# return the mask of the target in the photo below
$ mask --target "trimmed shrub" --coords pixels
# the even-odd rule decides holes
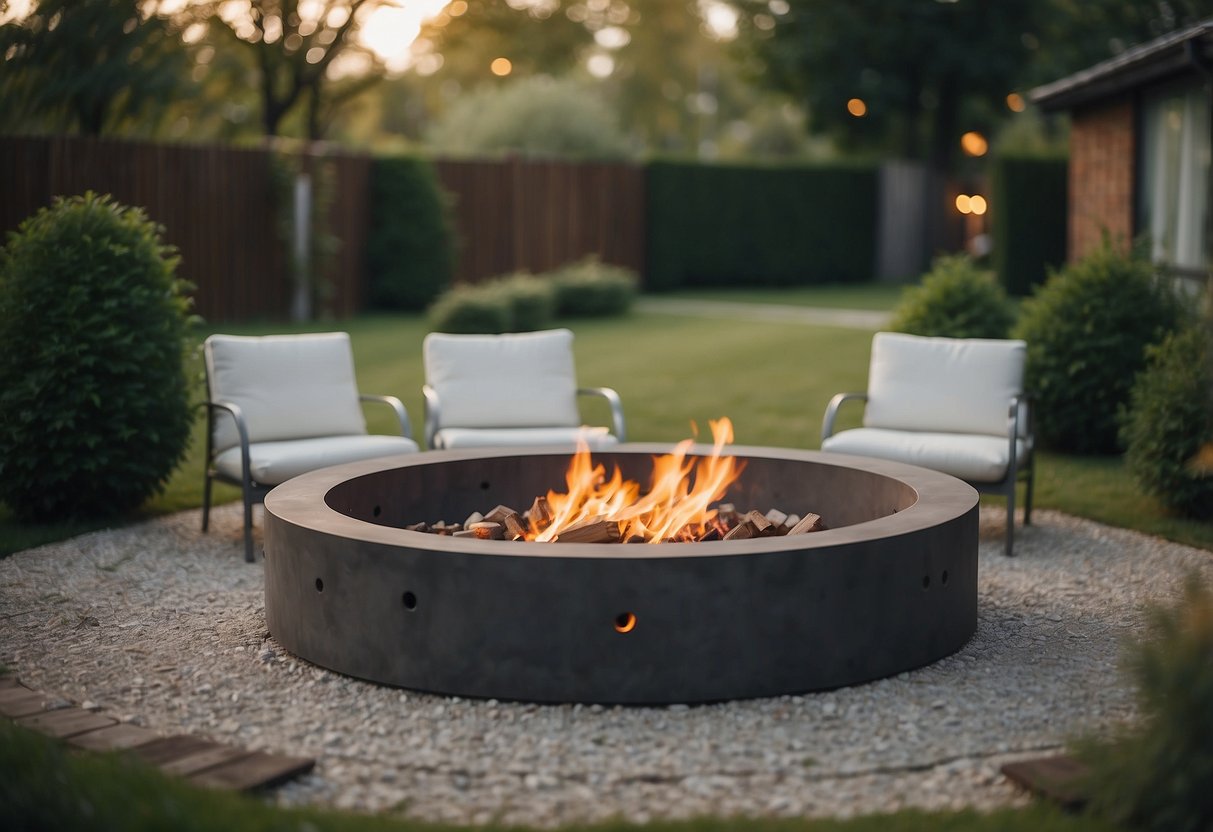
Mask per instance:
[[[487,284],[486,289],[497,292],[502,302],[508,305],[511,319],[509,331],[522,332],[541,330],[551,326],[557,311],[557,291],[551,281],[525,273],[518,273]]]
[[[1088,783],[1092,798],[1089,811],[1110,820],[1120,828],[1156,832],[1205,832],[1213,828],[1213,683],[1213,590],[1190,577],[1182,600],[1173,607],[1152,610],[1146,639],[1131,648],[1127,664],[1137,684],[1141,718],[1137,725],[1108,740],[1087,742],[1079,751],[1093,771]]]
[[[1151,264],[1140,256],[1118,253],[1107,239],[1097,251],[1055,273],[1024,303],[1015,335],[1027,341],[1026,387],[1034,396],[1037,433],[1042,443],[1059,451],[1088,454],[1117,452],[1120,409],[1127,403],[1135,375],[1144,366],[1146,346],[1160,341],[1179,322],[1180,308],[1174,293],[1158,279]]]
[[[466,334],[497,334],[513,330],[513,315],[511,307],[492,287],[478,286],[465,287],[459,286],[445,293],[431,307],[428,314],[429,326],[432,331]]]
[[[124,207],[107,196],[87,195],[59,199],[22,223],[0,255],[0,425],[0,498],[23,520],[40,521],[106,518],[132,511],[161,489],[185,453],[192,418],[183,363],[189,306],[188,285],[175,277],[178,260],[172,248],[161,243],[162,229],[148,219],[141,209]]]
[[[993,161],[991,219],[994,242],[992,265],[1005,291],[1011,295],[1025,296],[1046,279],[1048,271],[1063,266],[1067,254],[1068,159],[1064,157],[1035,155],[1003,155]]]
[[[1159,345],[1149,348],[1147,367],[1136,377],[1121,434],[1126,450],[1127,466],[1145,492],[1158,498],[1164,505],[1182,514],[1201,519],[1213,518],[1213,474],[1198,467],[1196,461],[1203,448],[1213,449],[1213,358],[1210,354],[1210,334],[1202,327],[1192,326],[1172,334]]]
[[[1004,292],[989,274],[979,269],[971,258],[965,255],[950,255],[937,258],[919,286],[910,287],[904,290],[890,325],[891,330],[917,335],[962,338],[1006,338],[1014,321],[1012,312]]]
[[[664,291],[686,286],[806,285],[871,280],[875,270],[878,176],[876,167],[855,165],[746,167],[656,161],[647,166],[647,244],[645,290]]]
[[[404,157],[374,159],[370,176],[370,223],[366,248],[366,277],[370,303],[374,308],[419,311],[426,308],[450,285],[455,265],[454,234],[449,216],[449,198],[441,189],[432,166],[426,160]]]
[[[591,256],[575,263],[569,264],[553,272],[550,279],[555,288],[558,314],[564,316],[577,317],[612,316],[625,314],[629,310],[637,295],[639,282],[636,273],[626,268],[602,263],[595,257]]]

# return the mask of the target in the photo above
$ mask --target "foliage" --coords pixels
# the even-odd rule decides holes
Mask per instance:
[[[0,423],[0,498],[21,518],[40,520],[115,516],[135,508],[161,489],[186,450],[191,419],[182,360],[189,300],[183,294],[187,287],[175,277],[177,258],[160,240],[161,230],[139,210],[91,194],[60,200],[26,220],[10,238],[0,261]]]
[[[1109,741],[1089,741],[1081,751],[1093,772],[1090,782],[1092,802],[1090,811],[1126,828],[1154,832],[1208,832],[1213,823],[1213,715],[1213,589],[1191,576],[1181,601],[1173,607],[1152,610],[1147,637],[1130,649],[1128,666],[1137,684],[1142,718],[1140,724]]]
[[[160,16],[143,14],[139,0],[39,0],[25,17],[0,25],[0,106],[7,129],[77,130],[91,136],[131,127],[138,119],[153,123],[186,87],[190,56],[171,25]]]
[[[501,279],[490,284],[490,288],[500,292],[503,301],[510,309],[511,319],[510,331],[519,332],[536,331],[550,327],[557,313],[558,301],[557,289],[552,280],[534,276],[524,272]]]
[[[310,140],[321,139],[339,106],[380,81],[383,68],[373,52],[357,41],[361,23],[376,6],[392,6],[391,0],[319,0],[313,3],[294,0],[202,0],[185,6],[178,15],[184,24],[201,24],[206,30],[209,45],[217,51],[243,53],[244,60],[232,68],[241,75],[251,71],[257,76],[263,131],[268,136],[280,135],[285,117],[301,105],[304,111],[303,135]],[[346,56],[340,72],[333,71],[334,64],[341,56]]]
[[[1126,450],[1126,463],[1145,492],[1158,498],[1164,505],[1193,518],[1213,518],[1213,473],[1196,463],[1204,447],[1213,450],[1213,363],[1208,332],[1201,326],[1190,326],[1169,336],[1161,344],[1149,349],[1147,367],[1136,377],[1121,434]]]
[[[604,264],[594,255],[553,271],[550,282],[554,285],[557,301],[558,315],[574,317],[599,317],[625,314],[630,308],[638,292],[638,276],[631,270],[623,267]]]
[[[1043,282],[1048,269],[1058,267],[1065,262],[1067,242],[1068,162],[1066,157],[1050,156],[1000,155],[993,163],[992,208],[993,266],[1005,290],[1012,295],[1028,295],[1033,287]]]
[[[513,309],[504,300],[501,292],[490,286],[480,285],[476,286],[458,286],[442,294],[430,308],[427,315],[429,326],[432,331],[469,334],[495,334],[513,331]]]
[[[646,217],[648,248],[645,276],[646,289],[659,291],[691,286],[782,285],[864,281],[873,276],[877,220],[877,171],[865,165],[714,166],[674,162],[655,162],[648,164]]]
[[[367,283],[372,307],[386,309],[420,310],[432,303],[450,284],[455,265],[454,233],[450,217],[450,198],[442,191],[433,167],[424,159],[399,156],[374,159],[370,176],[370,222],[366,252]]]
[[[937,258],[919,286],[906,288],[889,325],[890,330],[918,335],[960,338],[1006,338],[1015,319],[1004,292],[988,273],[980,270],[968,255],[950,255]]]
[[[1015,334],[1028,342],[1026,385],[1035,398],[1037,434],[1043,443],[1058,450],[1080,453],[1108,453],[1118,450],[1118,411],[1127,402],[1134,377],[1145,363],[1145,347],[1161,340],[1179,322],[1180,308],[1172,290],[1158,279],[1151,264],[1138,253],[1120,253],[1107,238],[1098,250],[1056,272],[1023,305]]]
[[[512,152],[528,156],[616,159],[629,156],[629,147],[615,116],[591,87],[572,81],[556,81],[546,77],[533,77],[510,82],[497,88],[485,87],[460,97],[442,117],[433,124],[428,132],[428,145],[444,154],[463,155]]]

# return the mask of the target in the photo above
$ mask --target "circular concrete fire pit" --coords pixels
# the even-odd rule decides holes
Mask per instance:
[[[295,478],[270,492],[265,502],[265,596],[269,630],[284,647],[308,661],[352,676],[435,693],[544,702],[649,703],[702,702],[803,692],[858,683],[927,664],[960,649],[974,633],[977,617],[977,492],[961,481],[926,469],[866,458],[773,448],[731,447],[747,467],[726,498],[740,508],[821,514],[831,529],[806,535],[717,542],[619,545],[515,542],[441,537],[402,529],[418,521],[455,520],[499,504],[523,506],[562,483],[571,448],[423,453],[333,467]],[[652,457],[669,451],[665,445],[626,445],[593,457],[630,478],[646,482]]]

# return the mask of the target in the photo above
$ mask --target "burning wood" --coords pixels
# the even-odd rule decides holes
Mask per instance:
[[[741,474],[745,464],[721,453],[733,437],[731,421],[723,419],[709,423],[715,440],[711,455],[691,458],[692,440],[679,443],[671,454],[654,458],[650,486],[642,495],[639,483],[624,480],[617,467],[608,479],[604,465],[594,465],[589,450],[583,444],[572,459],[566,474],[567,492],[536,497],[529,510],[520,514],[509,506],[499,505],[484,515],[476,511],[461,524],[417,523],[407,529],[466,538],[522,540],[542,542],[609,542],[642,543],[725,541],[820,531],[826,528],[818,514],[806,513],[803,518],[777,510],[739,512],[733,504],[719,502]]]

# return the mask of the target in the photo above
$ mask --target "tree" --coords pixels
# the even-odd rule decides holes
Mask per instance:
[[[366,15],[379,6],[399,6],[398,0],[209,0],[185,9],[183,19],[206,26],[215,49],[235,47],[243,51],[256,72],[263,131],[268,137],[281,134],[285,118],[300,105],[303,109],[303,132],[309,140],[320,139],[339,106],[381,80],[381,66],[374,53],[357,43],[357,32]]]
[[[38,0],[26,16],[0,24],[0,105],[8,128],[76,130],[92,136],[127,128],[139,122],[155,125],[173,98],[184,90],[190,58],[171,22],[157,15],[144,13],[140,0]]]
[[[1033,29],[1036,0],[852,0],[843,4],[829,0],[790,0],[777,4],[756,0],[741,0],[741,28],[770,85],[804,98],[812,125],[849,144],[889,150],[907,158],[925,160],[941,171],[950,167],[962,128],[988,119],[1012,89],[1030,54],[1022,34]]]

